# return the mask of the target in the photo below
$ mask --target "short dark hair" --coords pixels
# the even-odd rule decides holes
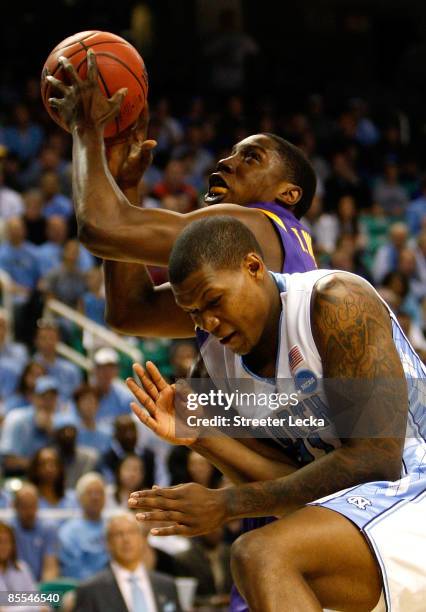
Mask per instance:
[[[202,265],[207,264],[216,269],[231,269],[239,267],[244,256],[253,251],[263,257],[262,250],[253,233],[245,225],[235,218],[230,216],[214,216],[197,220],[185,228],[174,244],[169,261],[169,276],[171,284],[178,284],[182,282]]]
[[[302,150],[276,134],[268,133],[262,133],[276,144],[276,149],[284,163],[285,179],[302,188],[302,196],[299,202],[294,206],[291,209],[295,217],[300,219],[310,208],[315,194],[317,181],[315,172],[312,165]]]

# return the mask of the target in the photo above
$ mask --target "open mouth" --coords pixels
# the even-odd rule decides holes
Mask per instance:
[[[215,204],[221,202],[225,197],[229,190],[228,185],[219,173],[212,173],[209,178],[209,189],[207,193],[204,198],[206,203]]]

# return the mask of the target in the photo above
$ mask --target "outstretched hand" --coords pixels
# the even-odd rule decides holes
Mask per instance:
[[[181,383],[177,386],[168,384],[164,379],[158,369],[152,362],[148,361],[145,370],[139,363],[132,366],[141,384],[137,383],[135,379],[129,377],[126,382],[129,389],[144,408],[135,402],[131,402],[131,409],[141,422],[149,428],[159,437],[169,443],[176,445],[192,445],[197,439],[197,432],[186,424],[185,418],[186,414],[186,396],[190,390],[185,383]]]
[[[135,510],[140,509],[144,511],[136,514],[137,520],[141,522],[167,522],[173,525],[153,528],[151,534],[163,536],[169,535],[198,536],[210,532],[224,524],[227,520],[226,489],[209,489],[197,483],[189,483],[166,488],[154,487],[150,490],[145,490],[132,493],[128,503],[130,509]]]
[[[50,84],[63,94],[63,98],[49,98],[49,105],[57,111],[63,124],[71,131],[75,127],[83,128],[87,127],[96,128],[103,131],[104,127],[119,113],[121,105],[127,93],[127,88],[120,89],[109,99],[102,93],[98,81],[98,71],[95,52],[90,48],[87,53],[87,76],[85,80],[81,79],[71,62],[66,57],[60,56],[59,62],[68,75],[71,85],[66,85],[61,81],[50,75],[46,77]]]

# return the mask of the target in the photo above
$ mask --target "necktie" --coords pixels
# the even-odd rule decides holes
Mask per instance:
[[[139,585],[138,577],[134,573],[129,577],[129,581],[131,586],[132,612],[148,612],[148,608],[147,604],[146,599],[142,590]]]

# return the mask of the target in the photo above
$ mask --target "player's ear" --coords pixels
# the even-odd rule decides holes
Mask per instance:
[[[295,206],[300,200],[302,198],[303,192],[302,188],[300,186],[290,183],[286,182],[281,184],[278,195],[275,199],[287,207]]]
[[[265,265],[260,255],[254,252],[248,254],[244,257],[243,264],[244,267],[251,276],[259,279],[259,280],[263,278],[265,271]]]

